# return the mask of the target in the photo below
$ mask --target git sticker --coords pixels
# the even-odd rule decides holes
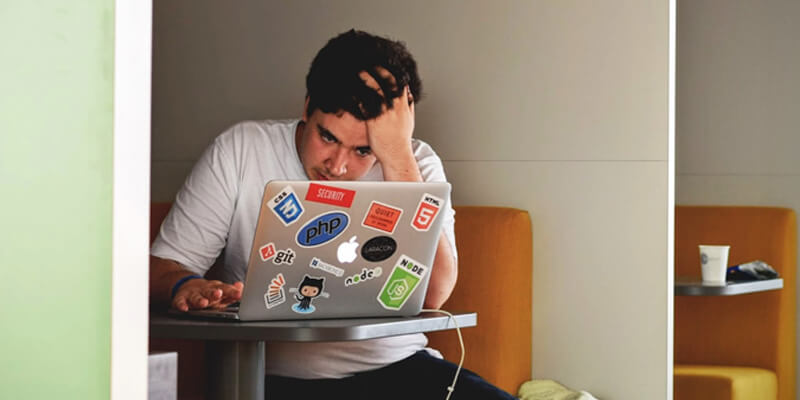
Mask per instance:
[[[292,265],[295,254],[291,248],[287,248],[286,250],[276,250],[274,243],[269,243],[259,248],[259,254],[263,262],[270,261],[268,260],[272,259],[273,264],[278,265],[285,264]]]
[[[272,279],[267,292],[264,296],[265,302],[267,309],[270,309],[285,302],[286,299],[284,287],[285,283],[285,279],[280,272],[276,277]]]
[[[439,211],[444,203],[444,201],[432,195],[425,193],[422,197],[411,223],[411,226],[418,231],[428,231],[432,223],[438,214]]]
[[[286,227],[297,221],[304,211],[301,204],[291,186],[288,186],[281,190],[276,196],[269,200],[268,205],[270,208]]]
[[[363,226],[380,231],[388,233],[393,233],[400,218],[404,210],[386,204],[375,201],[373,201],[368,210],[362,223]]]
[[[351,207],[354,197],[356,192],[352,190],[317,184],[315,183],[310,183],[305,199],[306,200],[347,208]]]
[[[269,243],[259,248],[259,251],[262,261],[266,262],[270,259],[275,256],[276,252],[275,248],[274,243]]]
[[[402,255],[386,281],[377,298],[378,302],[386,309],[396,311],[401,309],[411,295],[419,285],[419,283],[425,275],[427,271],[427,267],[420,263],[404,255]]]

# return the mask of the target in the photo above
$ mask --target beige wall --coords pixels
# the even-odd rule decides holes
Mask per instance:
[[[755,2],[742,0],[694,1],[679,0],[678,17],[676,123],[676,202],[680,204],[721,204],[782,206],[800,210],[800,73],[800,2],[775,0]]]
[[[227,3],[196,1],[155,2],[153,102],[153,198],[169,201],[199,153],[225,127],[244,118],[299,117],[303,101],[305,73],[315,52],[334,34],[353,27],[404,39],[418,60],[428,97],[417,107],[417,136],[431,143],[442,157],[454,190],[454,203],[506,205],[530,210],[534,226],[534,294],[533,377],[549,378],[607,399],[665,399],[671,391],[670,302],[668,255],[669,164],[668,93],[668,1],[642,2],[615,0],[598,5],[580,1],[411,1],[401,2],[343,1],[265,2],[252,0]],[[509,307],[513,307],[513,293],[509,293]]]

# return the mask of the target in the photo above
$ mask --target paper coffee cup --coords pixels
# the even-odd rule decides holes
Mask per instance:
[[[712,283],[725,283],[729,251],[730,245],[699,245],[700,256],[702,275],[702,281]]]

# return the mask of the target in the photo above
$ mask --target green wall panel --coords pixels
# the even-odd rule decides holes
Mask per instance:
[[[53,1],[0,0],[0,294],[3,305],[0,309],[0,399],[108,399],[110,394],[110,343],[113,105],[113,60],[114,2],[109,0]]]

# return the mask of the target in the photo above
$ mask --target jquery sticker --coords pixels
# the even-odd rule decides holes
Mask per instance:
[[[261,259],[265,262],[275,256],[276,252],[275,247],[273,243],[269,243],[259,248],[259,252]]]
[[[318,216],[299,229],[296,238],[298,245],[307,248],[319,246],[335,238],[345,231],[349,224],[349,218],[347,214],[342,212],[332,211]]]
[[[312,268],[321,270],[332,274],[340,278],[344,273],[344,269],[340,268],[328,263],[321,261],[319,258],[313,257],[309,265]]]
[[[298,199],[291,186],[288,186],[281,190],[276,196],[269,200],[268,205],[270,208],[286,227],[297,221],[304,211]]]
[[[324,185],[314,183],[310,183],[305,199],[306,200],[347,208],[351,207],[356,191]]]
[[[403,211],[402,209],[375,201],[373,201],[370,206],[362,223],[363,226],[380,231],[389,233],[393,233]]]
[[[368,280],[382,276],[382,267],[377,267],[372,269],[363,268],[361,272],[352,276],[347,277],[344,282],[345,286],[350,286],[355,285]]]
[[[285,302],[286,298],[284,289],[285,281],[283,276],[280,272],[276,277],[272,279],[267,292],[264,296],[265,302],[267,309],[270,309]]]
[[[422,197],[411,223],[411,226],[418,231],[428,231],[431,225],[444,203],[443,200],[430,194],[425,193]]]
[[[397,265],[395,266],[386,281],[377,298],[378,302],[385,308],[391,310],[400,310],[417,287],[427,271],[427,267],[402,254]]]
[[[378,236],[369,240],[362,245],[361,252],[362,257],[367,261],[376,262],[386,260],[394,254],[397,248],[397,244],[395,240],[388,236]]]

